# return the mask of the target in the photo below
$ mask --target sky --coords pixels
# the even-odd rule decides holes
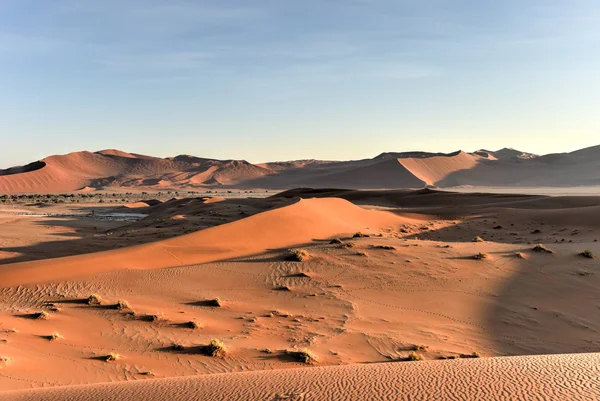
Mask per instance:
[[[0,168],[19,165],[54,154],[111,148],[163,157],[182,154],[257,162],[311,158],[337,160],[373,157],[382,152],[418,150],[442,152],[510,147],[539,154],[568,151],[600,144],[600,3],[596,0],[300,0],[52,0],[0,0]]]

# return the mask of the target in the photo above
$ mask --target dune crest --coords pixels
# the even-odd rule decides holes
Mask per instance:
[[[171,239],[133,247],[84,255],[7,265],[0,270],[0,280],[7,286],[21,285],[54,280],[62,280],[80,276],[121,269],[154,269],[203,263],[255,254],[269,249],[287,247],[309,242],[316,238],[327,238],[341,234],[350,234],[363,230],[376,230],[412,221],[389,212],[365,210],[345,200],[336,198],[323,198],[321,199],[297,199],[287,206],[264,212],[241,220]]]

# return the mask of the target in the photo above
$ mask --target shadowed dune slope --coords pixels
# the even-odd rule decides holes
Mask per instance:
[[[301,184],[315,186],[327,186],[361,188],[418,188],[423,187],[424,182],[408,170],[400,163],[399,159],[391,159],[360,167],[347,169],[343,171],[319,177],[311,177],[300,183]]]
[[[341,234],[349,234],[362,230],[385,228],[407,223],[411,220],[388,212],[365,210],[343,199],[327,198],[319,199],[299,200],[287,206],[265,212],[237,221],[168,240],[122,249],[92,254],[7,265],[0,269],[0,281],[5,286],[9,286],[67,279],[73,277],[120,269],[152,269],[197,264],[254,254],[270,249],[286,247],[309,242],[316,238],[326,238]]]
[[[491,358],[475,360],[434,361],[411,363],[378,364],[237,373],[150,380],[122,383],[112,383],[0,393],[0,400],[22,401],[89,400],[108,401],[142,399],[149,401],[184,400],[275,400],[279,399],[300,400],[379,400],[383,399],[406,400],[451,400],[455,401],[486,400],[518,401],[525,400],[590,400],[599,399],[600,395],[597,378],[600,373],[600,354],[567,354],[563,355]]]
[[[472,169],[477,164],[480,157],[466,153],[461,151],[455,154],[440,156],[436,156],[425,158],[412,158],[398,159],[401,165],[405,167],[408,171],[428,185],[435,185],[456,171]]]

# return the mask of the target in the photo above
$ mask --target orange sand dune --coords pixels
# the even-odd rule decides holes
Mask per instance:
[[[352,233],[362,230],[377,229],[406,223],[411,220],[388,212],[373,211],[365,210],[341,198],[300,200],[288,206],[258,214],[232,223],[207,229],[191,234],[166,240],[134,247],[85,255],[8,265],[0,269],[0,281],[5,286],[11,286],[55,280],[62,280],[74,277],[121,269],[153,269],[202,263],[254,254],[273,248],[280,248],[309,242],[316,238],[326,238],[345,233]]]
[[[426,158],[410,158],[398,159],[401,165],[405,167],[408,171],[428,185],[435,185],[456,171],[471,169],[476,165],[480,157],[466,153],[461,151],[456,154],[441,156],[437,156]]]
[[[491,401],[554,400],[559,401],[596,400],[600,398],[600,388],[597,384],[597,378],[600,373],[600,354],[572,354],[545,356],[508,357],[473,360],[435,361],[415,363],[391,363],[235,373],[114,383],[15,391],[0,393],[0,400],[23,401],[93,400],[102,401],[142,399],[148,401],[189,400],[199,401],[218,400],[329,400],[333,401],[354,400],[405,400],[474,401],[487,400]]]

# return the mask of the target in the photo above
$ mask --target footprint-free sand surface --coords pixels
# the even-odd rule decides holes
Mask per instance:
[[[600,354],[563,355],[491,358],[478,360],[439,361],[342,366],[338,367],[321,367],[275,371],[250,372],[149,380],[124,383],[112,383],[0,393],[0,400],[15,401],[35,400],[54,401],[61,400],[102,401],[143,399],[149,401],[184,400],[204,401],[213,400],[379,400],[419,400],[464,401],[494,400],[511,401],[546,400],[595,400],[600,398],[600,385],[597,380],[600,373]]]
[[[0,214],[3,227],[0,259],[0,386],[2,399],[152,399],[316,399],[381,399],[381,394],[393,399],[515,399],[596,399],[600,342],[600,277],[599,197],[557,197],[449,193],[430,191],[328,191],[296,190],[267,199],[182,199],[134,209],[149,216],[137,222],[94,221],[88,218],[35,216],[36,205]],[[212,339],[222,340],[227,353],[214,356],[206,350]],[[102,302],[87,304],[90,294],[99,294]],[[301,260],[292,260],[289,249],[300,251]],[[533,249],[541,242],[547,251]]]

